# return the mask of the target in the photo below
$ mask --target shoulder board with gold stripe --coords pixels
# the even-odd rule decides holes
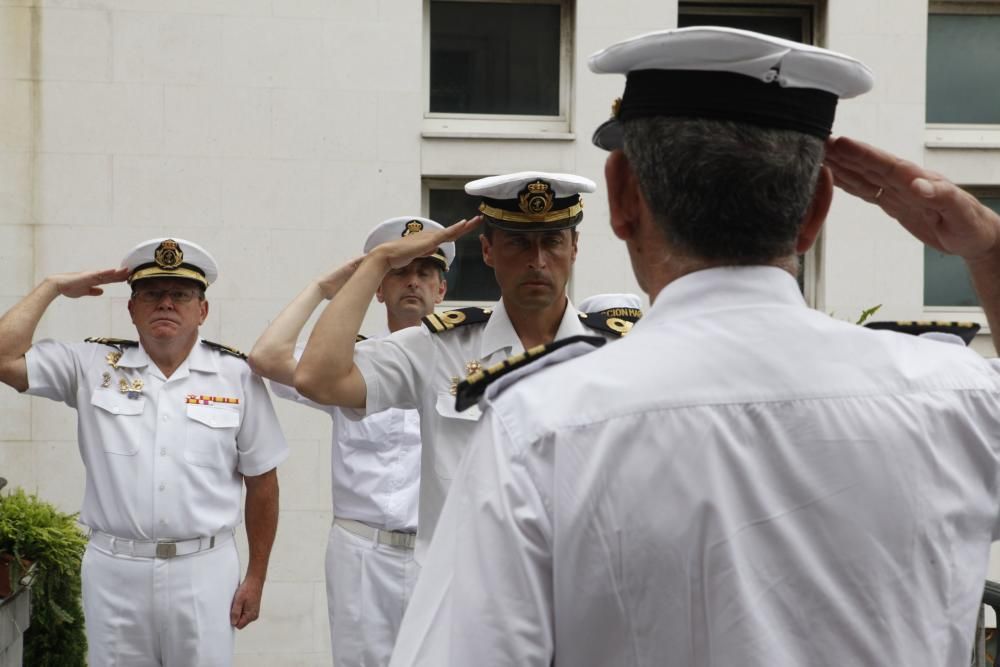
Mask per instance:
[[[121,348],[138,346],[138,342],[132,340],[107,337],[87,337],[84,342],[105,345],[118,348]]]
[[[476,404],[490,385],[513,372],[534,363],[559,350],[576,343],[583,343],[571,354],[566,354],[557,361],[564,361],[569,358],[581,355],[603,345],[607,341],[603,338],[594,336],[575,335],[523,351],[487,368],[479,370],[469,375],[456,386],[456,410],[462,411]],[[540,363],[537,368],[544,368],[547,364]]]
[[[244,360],[247,360],[247,355],[235,348],[218,343],[206,340],[202,340],[203,344],[221,353],[231,355]]]
[[[430,314],[422,319],[423,324],[433,333],[438,334],[463,326],[487,322],[492,312],[491,308],[470,307]]]
[[[941,321],[877,321],[864,323],[864,327],[879,330],[888,330],[915,335],[919,335],[931,332],[936,332],[952,334],[960,337],[968,347],[980,329],[980,324],[973,322]]]
[[[581,322],[587,327],[621,337],[626,335],[632,327],[643,315],[641,309],[626,307],[620,308],[609,308],[601,311],[589,313],[580,313]]]
[[[357,343],[361,342],[368,339],[365,336],[358,334],[355,341]]]

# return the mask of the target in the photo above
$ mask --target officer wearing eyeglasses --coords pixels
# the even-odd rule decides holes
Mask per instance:
[[[210,311],[204,290],[218,277],[217,264],[205,249],[182,239],[152,239],[133,248],[119,269],[50,276],[0,319],[0,380],[21,392],[60,401],[77,409],[79,447],[86,470],[86,488],[79,520],[92,531],[83,560],[83,600],[91,665],[229,665],[232,661],[234,628],[242,628],[257,618],[278,514],[277,466],[289,452],[265,387],[238,351],[200,339],[198,330]],[[49,304],[60,295],[72,298],[101,295],[101,285],[127,280],[133,290],[127,306],[139,341],[103,338],[73,344],[47,340],[31,343],[36,327]],[[243,581],[233,532],[240,519],[240,502],[244,483],[249,559]]]

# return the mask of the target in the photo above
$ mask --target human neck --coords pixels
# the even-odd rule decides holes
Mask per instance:
[[[164,377],[169,379],[172,375],[186,360],[197,341],[197,332],[193,337],[181,340],[176,339],[162,340],[147,340],[140,336],[140,340],[146,353],[156,366],[163,373]]]
[[[737,264],[724,260],[711,261],[694,259],[688,257],[666,256],[659,262],[647,268],[645,281],[637,275],[641,285],[650,298],[650,304],[654,303],[657,296],[664,287],[682,277],[698,271],[712,268],[750,266],[771,266],[785,270],[794,277],[798,276],[799,261],[797,256],[793,255],[788,257],[778,258],[771,261],[754,264]]]
[[[394,316],[391,312],[387,311],[387,325],[390,332],[391,333],[402,329],[420,325],[422,321],[422,316],[410,316],[402,317]]]
[[[525,350],[529,349],[538,345],[550,343],[554,340],[559,328],[568,303],[567,296],[563,295],[549,306],[541,310],[520,308],[511,304],[505,298],[503,302],[507,315]]]

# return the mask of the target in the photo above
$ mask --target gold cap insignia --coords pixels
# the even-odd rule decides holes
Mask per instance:
[[[622,98],[618,97],[613,101],[611,109],[611,114],[612,118],[618,118],[620,114],[621,110],[622,102]]]
[[[165,269],[176,269],[183,263],[183,252],[179,247],[176,241],[171,239],[167,239],[159,244],[154,253],[154,259],[158,267]]]
[[[554,195],[549,184],[540,180],[528,184],[525,190],[519,193],[519,207],[524,214],[531,216],[544,216],[553,207]]]
[[[411,220],[406,223],[405,228],[401,236],[405,237],[411,234],[417,233],[422,231],[424,227],[423,223],[417,220]]]

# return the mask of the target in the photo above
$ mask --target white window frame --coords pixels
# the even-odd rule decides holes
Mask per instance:
[[[990,334],[990,328],[982,306],[931,306],[923,305],[923,311],[926,319],[956,321],[972,321],[981,324],[980,334]],[[1000,186],[994,185],[962,185],[961,187],[977,198],[983,198],[1000,199]],[[926,265],[922,266],[921,294],[923,295]]]
[[[559,115],[553,116],[499,114],[470,114],[430,112],[431,0],[424,0],[423,31],[424,37],[422,89],[424,114],[422,136],[426,138],[493,138],[516,139],[569,140],[575,139],[571,123],[572,112],[573,18],[573,0],[435,0],[443,2],[486,2],[510,4],[539,4],[556,5],[560,7],[560,65]]]
[[[924,144],[928,148],[995,149],[1000,147],[1000,124],[925,123]],[[930,0],[928,10],[929,14],[981,15],[1000,16],[1000,1],[982,0],[975,1],[961,0]]]

